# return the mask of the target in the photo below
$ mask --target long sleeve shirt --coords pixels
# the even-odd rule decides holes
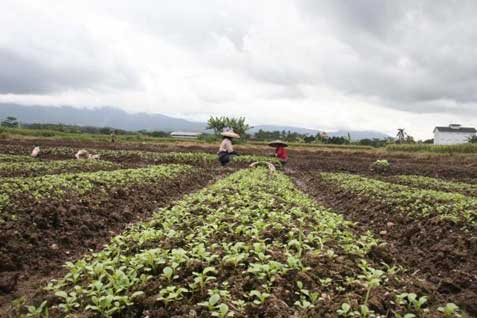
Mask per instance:
[[[220,145],[219,152],[225,152],[230,153],[234,152],[233,146],[231,140],[230,140],[226,138],[224,139],[223,139]]]
[[[284,148],[286,147],[277,147],[276,150],[276,156],[279,160],[283,161],[287,161],[288,159],[288,151]]]

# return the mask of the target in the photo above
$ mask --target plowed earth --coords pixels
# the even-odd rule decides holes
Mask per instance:
[[[362,231],[370,230],[378,237],[387,243],[386,247],[374,251],[380,257],[388,263],[394,263],[401,264],[424,277],[429,282],[433,284],[433,289],[441,296],[455,303],[472,315],[477,314],[477,233],[463,230],[459,226],[446,222],[439,222],[436,218],[422,219],[417,219],[398,213],[391,207],[357,195],[325,182],[319,176],[319,172],[302,172],[294,173],[295,181],[300,188],[312,196],[319,202],[344,215],[349,219],[357,222]]]
[[[4,317],[2,311],[14,298],[31,294],[52,276],[58,275],[65,261],[74,260],[90,250],[98,250],[114,235],[119,233],[129,224],[148,217],[157,208],[166,206],[183,195],[204,187],[213,179],[227,171],[213,172],[209,170],[198,170],[194,172],[174,179],[164,180],[157,184],[132,185],[128,187],[116,188],[108,193],[91,193],[86,196],[79,196],[72,193],[60,201],[52,201],[44,200],[37,204],[32,205],[30,199],[19,200],[16,210],[19,219],[1,224],[0,237],[0,317]]]
[[[319,172],[346,172],[364,175],[375,175],[370,166],[376,159],[387,159],[391,164],[391,169],[384,176],[410,174],[477,183],[477,159],[473,156],[446,156],[403,154],[363,151],[345,151],[299,150],[290,149],[290,160],[284,171],[295,179],[298,186],[321,203],[357,222],[362,231],[370,230],[388,244],[385,248],[375,249],[373,258],[392,264],[401,264],[422,276],[430,283],[425,289],[443,298],[456,303],[473,316],[477,315],[477,233],[468,233],[453,225],[432,220],[415,220],[404,215],[390,213],[390,207],[362,198],[324,182],[319,177]],[[148,186],[117,190],[106,200],[96,200],[94,193],[86,201],[72,196],[67,204],[56,202],[44,202],[36,206],[26,205],[22,207],[29,218],[5,225],[8,230],[0,232],[0,275],[0,313],[2,317],[7,303],[19,296],[32,294],[35,289],[46,284],[47,279],[61,275],[61,265],[64,261],[76,259],[91,249],[96,251],[113,235],[125,228],[127,224],[147,217],[155,208],[167,205],[183,194],[203,187],[215,176],[226,172],[209,171],[152,187]],[[118,144],[48,141],[10,141],[0,140],[0,153],[28,155],[35,143],[44,148],[43,159],[69,159],[62,156],[48,155],[47,147],[72,147],[76,149],[112,149],[166,152],[216,152],[217,147],[208,145],[174,144]],[[265,147],[236,147],[242,153],[263,155],[272,154],[272,149]],[[131,166],[148,164],[137,157],[122,159],[121,163]]]

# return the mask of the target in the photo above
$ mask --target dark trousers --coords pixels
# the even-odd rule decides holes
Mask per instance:
[[[233,157],[234,156],[238,154],[234,152],[233,153],[223,152],[219,152],[218,155],[218,159],[222,166],[224,166],[228,164],[231,160]]]

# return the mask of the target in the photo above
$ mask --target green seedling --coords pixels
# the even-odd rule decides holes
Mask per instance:
[[[445,307],[439,307],[438,310],[439,311],[443,313],[445,318],[458,317],[462,317],[459,312],[459,307],[453,303],[447,303]]]
[[[209,312],[213,312],[215,310],[219,303],[221,299],[220,295],[218,294],[212,294],[206,302],[202,302],[197,305],[199,305],[203,307],[206,307]]]
[[[249,292],[249,297],[254,298],[253,303],[257,305],[261,305],[265,303],[267,299],[271,296],[270,294],[265,292],[261,292],[257,290],[253,290]]]
[[[166,305],[172,302],[174,302],[183,299],[183,297],[184,293],[188,292],[188,290],[184,288],[176,286],[168,286],[167,288],[161,289],[159,294],[160,296],[156,299],[165,303]]]
[[[179,278],[179,276],[175,274],[175,269],[172,267],[168,266],[164,268],[163,269],[161,276],[162,277],[166,279],[169,283],[173,280]]]
[[[211,281],[216,280],[216,277],[212,276],[209,275],[214,274],[218,273],[217,272],[215,268],[213,267],[207,267],[200,273],[196,272],[192,272],[194,277],[193,283],[190,284],[190,287],[195,290],[196,289],[204,290],[205,287],[207,283]]]
[[[304,309],[313,308],[318,301],[319,297],[319,293],[315,292],[311,292],[307,289],[305,289],[303,284],[301,281],[297,281],[297,286],[299,290],[298,292],[294,292],[301,298],[294,303],[294,304],[302,309]]]
[[[48,318],[49,316],[49,311],[47,305],[47,301],[43,301],[38,307],[34,306],[27,306],[27,317],[30,318]]]
[[[58,306],[63,312],[68,313],[77,308],[79,308],[80,304],[78,300],[77,293],[75,292],[71,292],[68,294],[63,291],[59,291],[55,293],[55,296],[59,297],[63,299],[63,303],[59,304],[59,306]]]
[[[413,310],[417,312],[421,311],[423,306],[427,301],[427,297],[425,296],[417,297],[416,293],[403,293],[396,296],[396,302],[401,305],[405,305],[406,306],[408,311],[409,311]]]
[[[233,317],[234,315],[234,313],[228,309],[230,308],[225,304],[221,304],[219,305],[218,305],[216,310],[212,312],[211,313],[213,317],[225,318],[226,317]]]
[[[359,316],[360,314],[359,312],[355,311],[353,311],[352,307],[347,303],[343,303],[340,308],[337,311],[338,316],[343,317],[352,317]]]

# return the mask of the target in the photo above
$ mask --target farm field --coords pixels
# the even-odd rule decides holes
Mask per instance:
[[[472,155],[452,156],[353,150],[290,149],[290,163],[272,174],[264,168],[247,168],[254,161],[275,162],[268,147],[242,145],[236,146],[241,155],[229,166],[223,169],[215,158],[216,146],[190,143],[159,144],[121,143],[117,144],[51,141],[18,141],[1,140],[0,149],[0,316],[11,317],[428,317],[475,317],[477,313],[477,203],[476,194],[477,162]],[[100,161],[72,161],[74,153],[82,148],[101,155]],[[387,159],[392,167],[378,175],[369,166],[378,159]],[[41,160],[31,161],[28,155],[34,143],[42,146]]]

